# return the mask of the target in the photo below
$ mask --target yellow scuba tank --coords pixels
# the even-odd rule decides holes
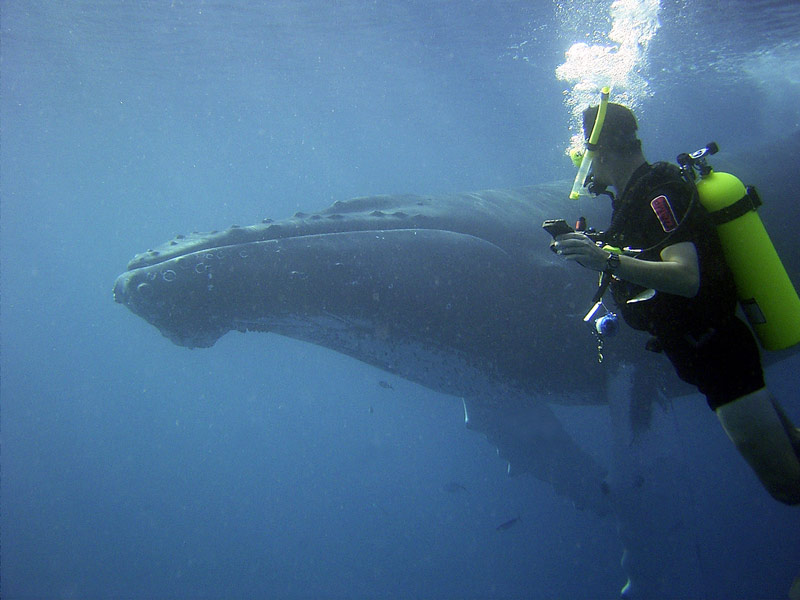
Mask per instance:
[[[677,158],[684,172],[698,167],[700,178],[696,185],[700,202],[710,214],[716,225],[726,261],[734,276],[740,303],[763,348],[770,350],[781,350],[800,342],[800,299],[782,263],[756,210],[761,203],[754,188],[747,187],[734,175],[715,171],[705,163],[704,157],[717,151],[717,146],[713,143],[690,155],[683,154]]]

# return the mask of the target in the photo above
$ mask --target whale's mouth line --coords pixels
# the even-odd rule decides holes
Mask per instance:
[[[210,236],[215,236],[220,234],[212,233],[205,234],[201,233],[194,234],[190,237],[184,236],[180,238],[181,242],[171,242],[164,245],[165,249],[149,250],[134,257],[127,266],[127,273],[138,269],[151,267],[177,259],[190,256],[194,254],[228,252],[247,245],[258,243],[273,243],[301,241],[305,239],[312,241],[327,237],[335,237],[339,238],[351,235],[358,235],[363,242],[364,236],[373,235],[378,239],[383,235],[395,233],[420,232],[462,236],[475,239],[494,245],[492,242],[472,234],[438,227],[383,227],[371,229],[354,229],[283,236],[270,238],[256,237],[247,240],[245,236],[236,236],[240,239],[226,243],[215,244],[211,243],[203,243],[204,240],[211,242]]]
[[[410,272],[414,265],[430,260],[437,265],[436,272],[447,281],[468,285],[465,274],[456,259],[471,256],[478,268],[486,269],[508,263],[510,256],[504,249],[481,237],[442,228],[389,229],[368,229],[289,236],[275,239],[243,241],[200,248],[188,245],[181,250],[152,257],[147,263],[129,269],[118,277],[114,284],[113,295],[116,302],[127,306],[148,318],[154,307],[161,311],[166,301],[153,297],[157,285],[160,290],[190,285],[192,301],[197,305],[201,296],[218,292],[220,283],[238,286],[237,277],[242,282],[233,296],[239,296],[247,278],[243,273],[258,273],[262,280],[277,281],[289,288],[300,290],[311,272],[317,281],[336,282],[341,277],[340,287],[354,289],[365,284],[357,274],[358,269],[374,274],[364,279],[372,285],[384,285],[393,288],[401,274]],[[180,304],[185,301],[177,294],[172,300]]]

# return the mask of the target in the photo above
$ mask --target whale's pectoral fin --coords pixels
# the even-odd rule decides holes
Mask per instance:
[[[800,574],[795,578],[791,586],[789,593],[789,600],[800,600]]]
[[[511,476],[528,471],[539,479],[552,485],[557,494],[570,498],[579,509],[590,509],[603,516],[611,511],[607,485],[604,480],[607,472],[568,435],[553,412],[545,403],[533,402],[520,406],[493,403],[464,397],[465,419],[467,428],[485,434],[489,442],[497,448],[498,455],[508,462],[508,471]]]

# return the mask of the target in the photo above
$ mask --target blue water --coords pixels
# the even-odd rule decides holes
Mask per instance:
[[[182,2],[43,2],[4,2],[0,8],[0,118],[2,414],[1,585],[2,598],[613,598],[626,580],[619,563],[622,548],[613,520],[583,513],[532,477],[507,478],[504,464],[482,437],[464,429],[461,403],[324,350],[267,334],[229,334],[209,351],[178,348],[112,300],[111,285],[132,255],[185,231],[214,229],[323,208],[335,200],[376,193],[438,193],[517,186],[572,177],[564,149],[572,132],[563,94],[568,85],[553,74],[574,42],[607,43],[609,2],[420,1]],[[669,158],[715,139],[735,153],[800,130],[800,10],[795,2],[662,2],[660,27],[648,50],[647,91],[639,100],[643,138],[651,159]],[[800,566],[800,512],[772,502],[738,457],[699,396],[675,404],[674,429],[685,450],[689,534],[698,551],[701,577],[693,597],[784,597]],[[608,459],[608,427],[602,409],[576,408],[563,414],[594,455]],[[770,385],[795,420],[800,420],[796,357],[769,369]],[[495,526],[519,515],[522,520],[505,532]],[[449,482],[459,482],[467,491],[445,492]]]

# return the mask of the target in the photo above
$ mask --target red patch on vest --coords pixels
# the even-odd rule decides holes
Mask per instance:
[[[664,231],[668,233],[673,231],[677,228],[678,224],[677,220],[667,197],[663,195],[660,195],[652,200],[650,204]]]

